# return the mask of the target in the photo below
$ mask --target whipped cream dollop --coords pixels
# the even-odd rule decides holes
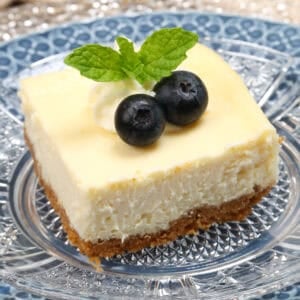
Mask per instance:
[[[114,115],[119,103],[129,95],[137,94],[141,93],[146,94],[153,96],[155,95],[151,87],[146,89],[136,81],[131,79],[121,80],[123,81],[109,82],[102,82],[96,83],[90,92],[89,99],[89,104],[93,111],[95,120],[97,125],[107,130],[112,132],[116,132],[114,124]]]

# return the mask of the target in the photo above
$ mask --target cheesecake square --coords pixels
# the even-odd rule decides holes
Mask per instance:
[[[24,126],[25,138],[33,158],[36,172],[50,202],[60,216],[70,242],[88,256],[109,257],[129,251],[137,251],[143,248],[167,243],[182,235],[195,233],[200,229],[208,229],[210,224],[243,219],[251,212],[251,208],[276,184],[278,173],[279,138],[275,130],[258,106],[240,77],[217,53],[199,43],[187,52],[187,57],[177,69],[191,71],[199,76],[206,85],[209,99],[207,110],[195,124],[181,128],[168,126],[159,140],[153,145],[141,148],[128,145],[119,138],[114,129],[97,123],[89,99],[105,86],[84,77],[75,70],[68,68],[23,79],[20,84],[20,94],[25,119]],[[106,118],[113,118],[108,109]]]

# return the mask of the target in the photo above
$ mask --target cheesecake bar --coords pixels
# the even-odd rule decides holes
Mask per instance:
[[[214,223],[243,219],[251,212],[251,208],[269,191],[276,182],[278,173],[279,138],[275,130],[256,103],[240,77],[217,53],[203,45],[197,44],[187,52],[187,57],[177,69],[191,71],[199,76],[205,84],[209,95],[209,102],[203,117],[193,124],[182,128],[166,128],[165,132],[155,144],[144,148],[133,147],[123,142],[114,131],[98,123],[89,104],[92,92],[105,86],[81,76],[78,71],[69,68],[24,79],[20,82],[20,94],[25,119],[24,128],[26,140],[34,160],[35,170],[49,200],[61,218],[65,230],[71,243],[88,256],[109,257],[129,251],[137,251],[143,248],[167,243],[182,235],[195,233],[200,229],[206,229]]]

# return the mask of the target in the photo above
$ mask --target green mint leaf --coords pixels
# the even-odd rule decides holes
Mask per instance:
[[[140,60],[138,54],[134,51],[134,47],[133,42],[132,42],[127,39],[123,37],[117,37],[116,41],[119,47],[119,51],[121,55],[121,64],[122,69],[129,77],[133,79],[137,79],[137,76],[141,73],[143,69],[143,65]]]
[[[198,35],[180,28],[165,28],[155,32],[146,39],[139,52],[139,57],[144,66],[142,72],[136,76],[139,81],[159,80],[163,77],[169,76],[174,69],[186,58],[186,51],[188,50],[196,44],[198,40]]]
[[[105,47],[97,44],[89,44],[76,49],[72,53],[65,58],[64,62],[68,65],[78,69],[83,76],[87,77],[96,81],[100,81],[104,82],[111,81],[118,81],[124,79],[128,77],[124,71],[121,66],[121,55],[116,51],[109,47]]]
[[[66,64],[79,70],[82,75],[96,81],[116,81],[128,78],[134,79],[144,86],[150,86],[153,81],[158,81],[163,77],[169,76],[174,69],[186,58],[186,52],[196,44],[198,40],[198,35],[180,28],[166,28],[153,32],[145,41],[138,52],[135,51],[133,43],[129,40],[123,37],[118,37],[116,40],[119,47],[119,52],[111,48],[95,44],[89,44],[76,49],[64,59]]]

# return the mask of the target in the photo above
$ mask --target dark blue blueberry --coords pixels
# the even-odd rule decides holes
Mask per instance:
[[[158,103],[162,106],[167,121],[176,125],[182,126],[190,124],[196,121],[202,115],[206,108],[208,103],[208,95],[206,87],[199,77],[190,72],[184,71],[175,71],[169,77],[165,77],[155,85],[153,90],[156,94],[155,99],[156,97]]]
[[[136,146],[146,146],[152,144],[160,137],[164,130],[165,126],[165,118],[162,110],[153,97],[145,94],[137,94],[126,97],[119,105],[115,114],[115,128],[120,137],[128,144]]]

